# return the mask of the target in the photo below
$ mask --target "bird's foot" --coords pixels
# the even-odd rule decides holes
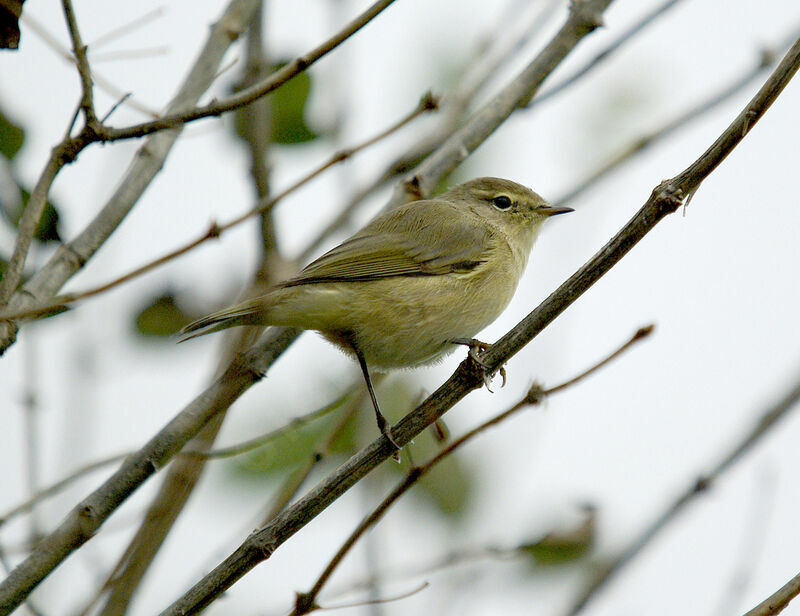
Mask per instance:
[[[489,349],[491,345],[474,338],[458,338],[450,340],[452,343],[462,345],[469,347],[468,355],[482,371],[482,376],[484,384],[489,391],[494,393],[490,386],[495,373],[489,371],[489,367],[479,356],[479,354]],[[501,387],[505,387],[507,379],[505,367],[501,365],[498,371],[502,379]]]

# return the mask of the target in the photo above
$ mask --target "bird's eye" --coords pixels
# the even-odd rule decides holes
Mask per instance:
[[[493,206],[499,210],[507,210],[512,207],[512,202],[510,198],[505,195],[501,195],[496,197],[492,200]]]

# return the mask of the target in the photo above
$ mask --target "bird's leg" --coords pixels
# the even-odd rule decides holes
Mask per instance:
[[[482,361],[478,355],[479,352],[486,351],[491,345],[474,338],[455,338],[450,340],[451,343],[469,347],[468,355],[475,363],[483,369],[483,376],[484,384],[489,391],[492,392],[490,385],[493,374],[488,373],[489,367]],[[506,386],[506,372],[504,366],[500,366],[499,373],[502,378],[502,387]]]
[[[379,409],[379,405],[376,397],[365,359],[361,351],[354,345],[353,348],[359,362],[376,415],[377,424],[380,431],[397,450],[401,449],[400,445],[393,439],[391,432],[391,426]],[[395,454],[395,459],[398,460],[397,454]]]

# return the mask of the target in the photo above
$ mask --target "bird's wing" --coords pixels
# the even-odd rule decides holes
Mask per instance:
[[[400,276],[439,275],[470,271],[485,261],[491,248],[491,231],[470,215],[454,215],[455,205],[448,202],[431,200],[409,204],[380,216],[355,235],[316,260],[282,286],[292,286],[325,282],[365,281]]]

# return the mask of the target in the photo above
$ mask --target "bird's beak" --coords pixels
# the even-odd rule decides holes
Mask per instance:
[[[545,215],[549,217],[565,213],[573,212],[574,208],[553,206],[547,204],[536,209],[537,213]]]

